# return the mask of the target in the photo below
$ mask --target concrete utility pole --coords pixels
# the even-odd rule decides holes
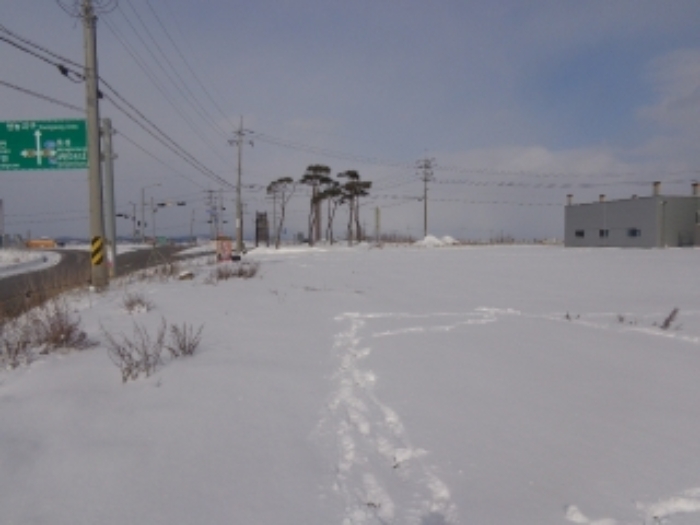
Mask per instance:
[[[96,39],[96,14],[91,0],[82,0],[82,10],[81,14],[84,28],[86,104],[87,121],[89,197],[91,249],[91,284],[98,289],[108,287],[108,271],[104,259],[104,222],[100,153],[100,130],[98,96],[98,81]]]
[[[141,188],[141,223],[140,228],[141,238],[141,242],[145,243],[146,234],[145,227],[146,229],[145,214],[145,208],[146,204],[145,197],[145,190],[149,188],[161,186],[161,183],[156,183],[156,184],[145,186]]]
[[[114,160],[117,156],[113,154],[112,137],[114,133],[110,119],[106,118],[102,121],[103,123],[104,150],[102,156],[105,169],[105,223],[107,243],[109,267],[109,278],[117,276],[116,259],[116,231],[115,208],[114,173]]]
[[[194,233],[195,215],[195,211],[194,209],[192,210],[190,228],[190,234],[191,242],[194,246],[195,242]]]
[[[375,210],[375,244],[377,245],[381,244],[380,238],[381,234],[380,232],[381,212],[380,207],[376,207]]]
[[[4,245],[5,230],[4,229],[4,214],[3,201],[4,200],[0,199],[0,247],[3,247]]]
[[[421,177],[424,183],[424,194],[423,198],[424,206],[424,237],[427,237],[428,233],[428,202],[427,198],[428,188],[428,182],[433,180],[433,168],[436,160],[432,158],[427,158],[417,162],[417,169],[422,170]]]
[[[273,232],[275,243],[278,236],[277,210],[277,192],[273,192],[272,195],[273,204],[272,208],[273,216]]]
[[[136,220],[137,222],[136,215],[136,203],[130,202],[128,203],[132,205],[132,236],[133,242],[136,242],[136,236],[137,238],[136,229]]]
[[[152,230],[153,246],[157,246],[156,231],[156,220],[155,215],[157,211],[154,204],[154,198],[155,197],[151,196],[151,220]]]
[[[243,248],[242,199],[241,195],[242,161],[242,150],[246,135],[250,133],[250,130],[244,130],[243,125],[243,116],[240,120],[239,129],[235,132],[236,138],[230,140],[229,144],[238,146],[238,166],[237,173],[236,196],[236,250],[239,254],[243,252]],[[247,141],[252,147],[253,141]]]

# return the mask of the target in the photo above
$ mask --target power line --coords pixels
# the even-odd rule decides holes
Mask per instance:
[[[85,109],[53,98],[10,83],[0,80],[0,85],[2,85],[23,93],[46,101],[78,112],[85,113]]]
[[[200,188],[204,188],[204,186],[173,167],[152,153],[141,146],[134,140],[128,137],[124,132],[117,130],[120,136],[134,147],[138,149],[158,162],[179,176],[200,187]]]
[[[202,89],[206,92],[206,89],[200,81],[196,74],[180,51],[175,41],[171,36],[163,24],[160,18],[150,2],[151,1],[146,0],[146,4],[149,10],[161,29],[168,39],[173,49],[177,52],[181,59],[192,75],[197,81]],[[209,113],[196,96],[189,88],[182,78],[178,71],[168,59],[168,62],[174,70],[177,75],[182,81],[185,88],[192,98],[192,99],[207,117],[208,121],[224,135],[228,134]],[[127,0],[131,4],[131,0]]]
[[[158,22],[174,48],[198,84],[209,100],[218,112],[229,124],[234,129],[236,124],[231,121],[229,116],[223,111],[189,63],[177,44],[176,40],[172,38],[152,6],[150,0],[145,0],[149,8]],[[177,22],[171,9],[170,13],[173,20],[180,33],[184,35]],[[170,10],[170,3],[165,1],[164,5]]]
[[[119,11],[129,26],[160,71],[166,76],[170,85],[174,87],[179,94],[201,119],[211,125],[210,121],[193,105],[191,91],[185,86],[187,93],[180,87],[182,80],[179,74],[161,48],[155,40],[140,16],[129,0],[128,4],[135,14],[137,19],[144,28],[153,45],[149,45],[124,11],[120,7]],[[117,36],[115,29],[112,24],[108,23],[108,27],[125,47],[142,71],[148,71],[147,76],[160,92],[165,96],[166,100],[183,119],[187,124],[197,131],[196,136],[221,160],[226,164],[227,161],[205,135],[196,123],[185,114],[183,109],[164,93],[168,90],[158,82],[154,70],[148,70],[143,59],[137,60],[136,55],[141,56],[133,49],[129,52],[130,46]],[[175,72],[175,76],[180,79],[180,83],[170,74],[163,64],[164,60]],[[162,59],[158,58],[153,51],[153,46],[160,54]],[[219,128],[218,132],[225,136],[226,132]]]
[[[101,94],[108,100],[121,112],[150,135],[177,155],[201,173],[219,184],[232,188],[231,184],[203,164],[188,152],[148,118],[137,108],[127,100],[101,76],[102,85],[134,113],[128,111],[112,97],[105,93]],[[52,59],[45,57],[23,45],[13,42],[0,34],[0,39],[11,44],[15,47],[38,58],[51,65],[58,67],[62,74],[67,75],[67,72],[82,78],[82,72],[78,72]],[[42,48],[27,39],[23,39],[24,43],[37,49]],[[68,63],[75,63],[53,52],[51,55]],[[151,128],[147,129],[146,124]]]

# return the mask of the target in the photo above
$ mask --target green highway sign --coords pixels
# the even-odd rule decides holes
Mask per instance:
[[[88,168],[87,151],[87,140],[86,121],[78,119],[69,120],[15,121],[0,122],[0,171],[37,170],[57,170],[84,169]]]

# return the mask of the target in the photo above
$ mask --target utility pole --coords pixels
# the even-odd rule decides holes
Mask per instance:
[[[375,210],[375,244],[377,245],[381,244],[380,237],[380,230],[381,212],[380,207],[376,207]]]
[[[207,190],[208,194],[207,199],[207,207],[209,218],[208,222],[211,226],[210,227],[210,236],[212,240],[215,240],[218,235],[218,213],[214,203],[214,190]]]
[[[424,237],[427,237],[428,233],[428,201],[427,197],[428,191],[428,182],[433,180],[433,168],[435,164],[435,159],[431,158],[428,158],[418,161],[416,168],[421,171],[420,175],[424,183],[424,194],[423,198],[424,206]]]
[[[149,188],[162,186],[160,182],[152,185],[145,186],[141,188],[141,223],[140,228],[141,238],[141,242],[145,243],[146,234],[145,209],[146,205],[145,196],[145,190]]]
[[[136,242],[136,220],[137,222],[136,215],[136,203],[130,202],[128,203],[132,205],[132,236],[133,242]]]
[[[225,208],[224,205],[223,190],[219,189],[218,209],[217,218],[217,236],[223,236],[224,232],[224,212]]]
[[[242,171],[242,151],[245,140],[245,136],[252,131],[243,129],[243,117],[241,116],[239,128],[235,133],[236,138],[229,140],[229,144],[237,146],[238,150],[237,182],[236,187],[236,250],[240,255],[243,251],[243,238],[242,209],[241,185]],[[247,141],[252,147],[253,141]]]
[[[196,244],[195,243],[194,232],[195,214],[195,210],[193,208],[192,213],[190,227],[190,236],[192,245]]]
[[[155,214],[157,210],[155,209],[154,204],[154,199],[152,195],[151,197],[151,216],[152,230],[153,246],[156,246],[157,242],[156,241],[156,233]]]
[[[84,30],[86,104],[87,122],[89,198],[91,248],[91,284],[98,289],[107,287],[109,282],[107,266],[104,262],[104,221],[100,153],[100,130],[98,96],[98,81],[96,39],[96,14],[91,0],[82,0],[81,13]]]
[[[275,243],[278,236],[278,226],[279,226],[277,222],[277,192],[273,192],[272,194],[273,202],[273,233],[275,241]]]
[[[145,243],[145,191],[146,187],[141,187],[141,221],[140,225],[141,243]]]
[[[113,154],[112,137],[114,133],[112,126],[111,119],[106,118],[102,120],[103,126],[102,131],[104,139],[104,144],[103,159],[105,171],[105,222],[108,254],[109,272],[109,278],[117,276],[116,257],[117,253],[116,246],[115,194],[114,187],[114,160],[117,156]]]

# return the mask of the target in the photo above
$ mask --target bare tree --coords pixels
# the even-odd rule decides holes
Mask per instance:
[[[275,244],[275,248],[279,249],[285,216],[286,206],[295,191],[297,183],[291,177],[282,177],[270,183],[267,188],[267,194],[280,197],[280,217],[278,222],[275,226],[276,230]]]

